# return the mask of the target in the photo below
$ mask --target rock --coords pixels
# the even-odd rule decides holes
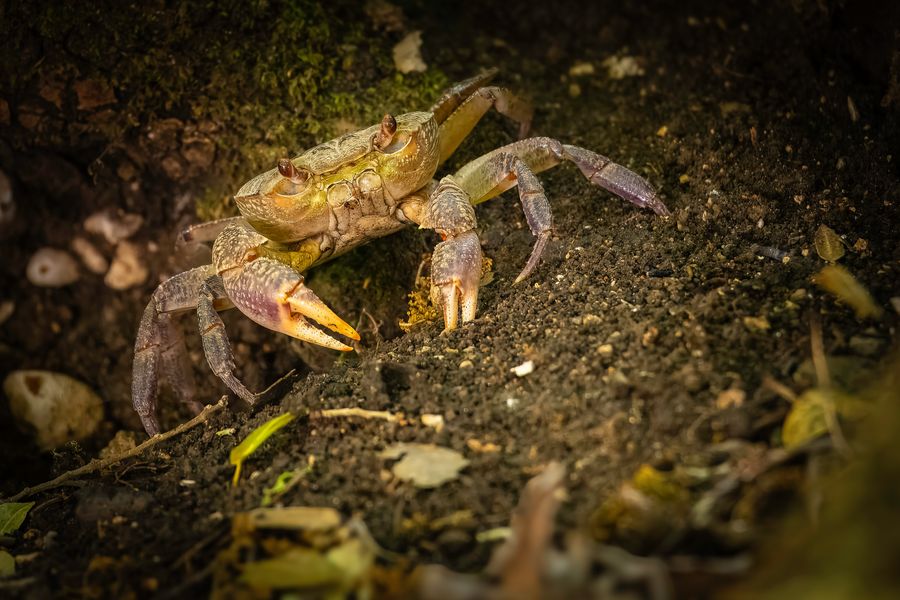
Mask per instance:
[[[422,31],[412,31],[403,38],[393,49],[393,58],[396,69],[401,73],[422,72],[427,69],[427,65],[423,60],[420,51],[422,43]]]
[[[602,65],[607,69],[608,75],[611,79],[619,80],[628,77],[641,76],[646,73],[636,58],[632,56],[624,56],[620,57],[612,56],[603,61]]]
[[[510,369],[517,377],[523,377],[528,375],[534,371],[535,366],[533,360],[529,360],[517,366]]]
[[[102,106],[115,103],[116,99],[114,92],[106,82],[99,80],[90,79],[75,82],[73,86],[78,99],[78,110],[90,110]]]
[[[144,283],[147,279],[149,273],[147,268],[140,258],[141,250],[136,244],[125,241],[117,246],[114,259],[104,279],[105,284],[113,289],[124,290]]]
[[[6,322],[12,315],[15,311],[15,304],[12,300],[8,300],[0,302],[0,325]]]
[[[26,269],[26,278],[34,285],[42,287],[61,287],[73,283],[79,279],[79,274],[77,262],[67,252],[53,248],[46,247],[38,250],[30,259]]]
[[[88,386],[64,374],[39,370],[23,370],[10,373],[4,381],[3,388],[9,400],[10,410],[19,428],[32,435],[43,450],[51,450],[72,441],[84,440],[93,434],[103,419],[103,401]]]
[[[0,169],[0,227],[7,225],[13,222],[15,217],[16,209],[11,182],[4,172]]]
[[[104,274],[107,270],[109,266],[108,260],[104,257],[96,247],[87,240],[81,237],[77,237],[72,240],[71,245],[72,250],[78,255],[84,265],[92,272],[96,274]]]
[[[117,456],[136,447],[137,445],[137,435],[135,431],[119,430],[105,448],[100,451],[99,458],[104,459]]]
[[[129,238],[139,230],[143,223],[143,217],[136,214],[119,211],[116,213],[110,210],[97,212],[91,215],[84,221],[84,229],[90,233],[103,236],[109,243],[115,245],[121,241]]]

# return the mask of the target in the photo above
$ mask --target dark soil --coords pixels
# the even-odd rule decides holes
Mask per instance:
[[[417,266],[436,241],[428,232],[408,231],[360,249],[309,276],[309,285],[364,336],[359,353],[337,358],[263,330],[233,313],[225,318],[241,372],[251,388],[260,389],[293,367],[304,373],[289,394],[253,413],[234,407],[135,461],[40,496],[9,551],[16,555],[38,554],[18,567],[22,596],[146,597],[168,589],[183,597],[206,593],[210,578],[198,576],[228,542],[230,515],[259,506],[262,492],[282,472],[316,461],[308,476],[281,499],[287,505],[331,507],[364,520],[378,544],[414,564],[441,563],[459,571],[480,572],[492,550],[474,534],[507,524],[525,482],[553,460],[566,465],[568,494],[557,523],[638,553],[705,557],[756,556],[780,516],[802,507],[800,483],[783,494],[758,492],[749,533],[739,538],[696,531],[673,538],[604,524],[600,507],[644,464],[666,473],[681,464],[714,464],[723,440],[740,440],[759,450],[780,445],[779,427],[790,405],[761,383],[766,375],[800,392],[815,382],[796,375],[809,359],[811,320],[823,323],[826,353],[877,362],[892,346],[898,318],[889,301],[898,294],[900,116],[898,12],[875,3],[803,2],[721,3],[550,3],[525,10],[508,3],[483,3],[466,11],[408,3],[406,29],[422,29],[425,62],[452,81],[497,65],[502,83],[534,100],[534,132],[597,151],[649,178],[674,216],[666,219],[635,208],[592,186],[570,165],[541,176],[554,210],[554,237],[537,272],[522,285],[510,285],[529,254],[532,237],[513,191],[477,209],[484,251],[494,262],[494,281],[482,288],[478,319],[445,336],[438,321],[400,332]],[[204,178],[174,179],[155,165],[156,151],[135,142],[127,156],[147,194],[127,195],[116,157],[91,171],[109,143],[99,117],[76,135],[69,119],[42,96],[33,75],[50,65],[86,70],[74,43],[35,27],[28,34],[32,64],[15,63],[22,75],[6,78],[0,108],[0,163],[15,185],[17,218],[3,229],[0,299],[15,302],[14,316],[0,326],[0,377],[17,368],[44,368],[67,373],[89,384],[108,402],[107,423],[94,439],[41,455],[13,425],[5,401],[0,408],[1,495],[6,496],[88,461],[120,428],[140,428],[130,409],[131,348],[138,321],[155,283],[204,257],[170,257],[174,231],[194,219],[191,200],[204,195]],[[36,288],[25,280],[24,265],[39,246],[67,247],[86,216],[104,207],[124,207],[147,220],[133,241],[159,249],[145,254],[152,273],[147,285],[117,293],[92,274],[60,290]],[[812,237],[822,223],[841,234],[850,249],[841,261],[886,309],[885,319],[864,321],[810,280],[823,266]],[[394,480],[379,451],[396,442],[429,442],[461,451],[470,462],[459,478],[431,491]],[[232,489],[228,451],[254,428],[277,414],[356,406],[403,413],[410,423],[300,417],[249,458],[241,485]],[[448,170],[515,138],[512,124],[491,113],[452,160]],[[674,576],[680,593],[706,595],[755,574],[751,567],[728,576]],[[184,323],[204,401],[214,402],[226,389],[209,373],[188,318]],[[635,56],[644,74],[613,80],[601,63],[611,56]],[[371,45],[386,56],[402,34],[366,26]],[[434,531],[428,524],[462,509],[474,514],[470,524]],[[163,423],[168,428],[189,417],[162,391]],[[131,499],[97,514],[84,508],[117,491]],[[376,64],[355,75],[369,86],[395,76]],[[441,432],[419,423],[421,414],[443,415]],[[743,402],[724,408],[723,391],[743,392]],[[530,359],[535,371],[519,378],[510,369]],[[591,62],[595,73],[572,77],[570,67]],[[27,118],[32,105],[42,106],[37,126]],[[169,117],[195,123],[175,107]],[[146,137],[142,122],[130,135]],[[192,60],[171,48],[175,61]],[[231,426],[235,436],[215,435]]]

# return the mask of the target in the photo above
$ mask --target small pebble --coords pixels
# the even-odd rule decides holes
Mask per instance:
[[[103,236],[109,243],[114,245],[132,236],[139,230],[143,223],[143,218],[137,214],[120,212],[114,215],[112,211],[100,211],[89,216],[84,222],[84,229],[90,233]]]
[[[614,350],[612,344],[601,344],[597,349],[598,354],[602,356],[607,357],[612,356]]]
[[[26,277],[32,284],[42,287],[62,287],[73,283],[79,279],[78,264],[67,252],[53,248],[40,248],[30,259],[26,269]]]
[[[574,64],[569,70],[569,75],[573,77],[588,76],[595,74],[595,66],[590,62],[582,61]]]
[[[147,268],[140,259],[140,249],[137,245],[130,242],[122,242],[117,246],[115,256],[104,280],[108,287],[118,290],[124,290],[144,283],[147,279],[149,273]]]
[[[535,366],[533,360],[529,360],[509,370],[519,377],[523,377],[528,375],[534,371]]]
[[[72,250],[78,255],[84,265],[92,272],[96,274],[105,274],[109,266],[108,261],[92,243],[82,237],[77,237],[72,240],[71,245]]]
[[[420,49],[422,44],[422,31],[413,31],[408,34],[397,44],[393,47],[393,58],[395,67],[400,73],[421,72],[426,70],[427,66],[422,58]]]
[[[10,223],[14,220],[16,209],[10,180],[4,172],[0,169],[0,226]]]
[[[103,419],[103,403],[101,398],[85,384],[61,373],[38,370],[23,370],[10,373],[3,382],[3,389],[9,400],[10,411],[20,429],[32,435],[40,448],[44,450],[52,450],[70,441],[84,440],[93,434]]]
[[[473,362],[471,360],[465,359],[459,363],[459,367],[460,369],[464,369],[473,368],[474,366]]]
[[[15,310],[15,303],[10,300],[0,302],[0,326],[4,323],[11,317]]]

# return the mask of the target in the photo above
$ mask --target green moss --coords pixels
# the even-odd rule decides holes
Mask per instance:
[[[360,2],[321,3],[313,0],[277,1],[230,1],[191,0],[181,3],[124,4],[113,0],[100,0],[90,3],[23,3],[7,9],[10,36],[0,43],[0,55],[6,65],[13,65],[0,80],[3,95],[13,95],[36,83],[52,68],[53,53],[60,50],[74,59],[81,78],[96,77],[109,81],[119,100],[115,115],[102,132],[110,146],[139,136],[140,129],[158,119],[171,117],[210,125],[217,150],[215,162],[194,188],[208,186],[197,202],[198,215],[205,220],[233,212],[229,197],[241,184],[255,174],[271,167],[278,156],[299,152],[353,125],[363,126],[378,121],[385,110],[400,112],[427,108],[447,82],[443,74],[433,69],[423,74],[403,75],[396,73],[390,53],[397,38],[373,30]]]

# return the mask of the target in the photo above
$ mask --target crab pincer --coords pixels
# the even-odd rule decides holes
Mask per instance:
[[[337,333],[358,341],[360,336],[353,328],[333,312],[314,292],[304,285],[304,278],[288,266],[269,258],[257,258],[240,269],[238,273],[223,272],[222,278],[227,295],[241,312],[262,326],[298,339],[336,350],[351,351],[351,347],[337,340],[311,324],[311,320]]]

